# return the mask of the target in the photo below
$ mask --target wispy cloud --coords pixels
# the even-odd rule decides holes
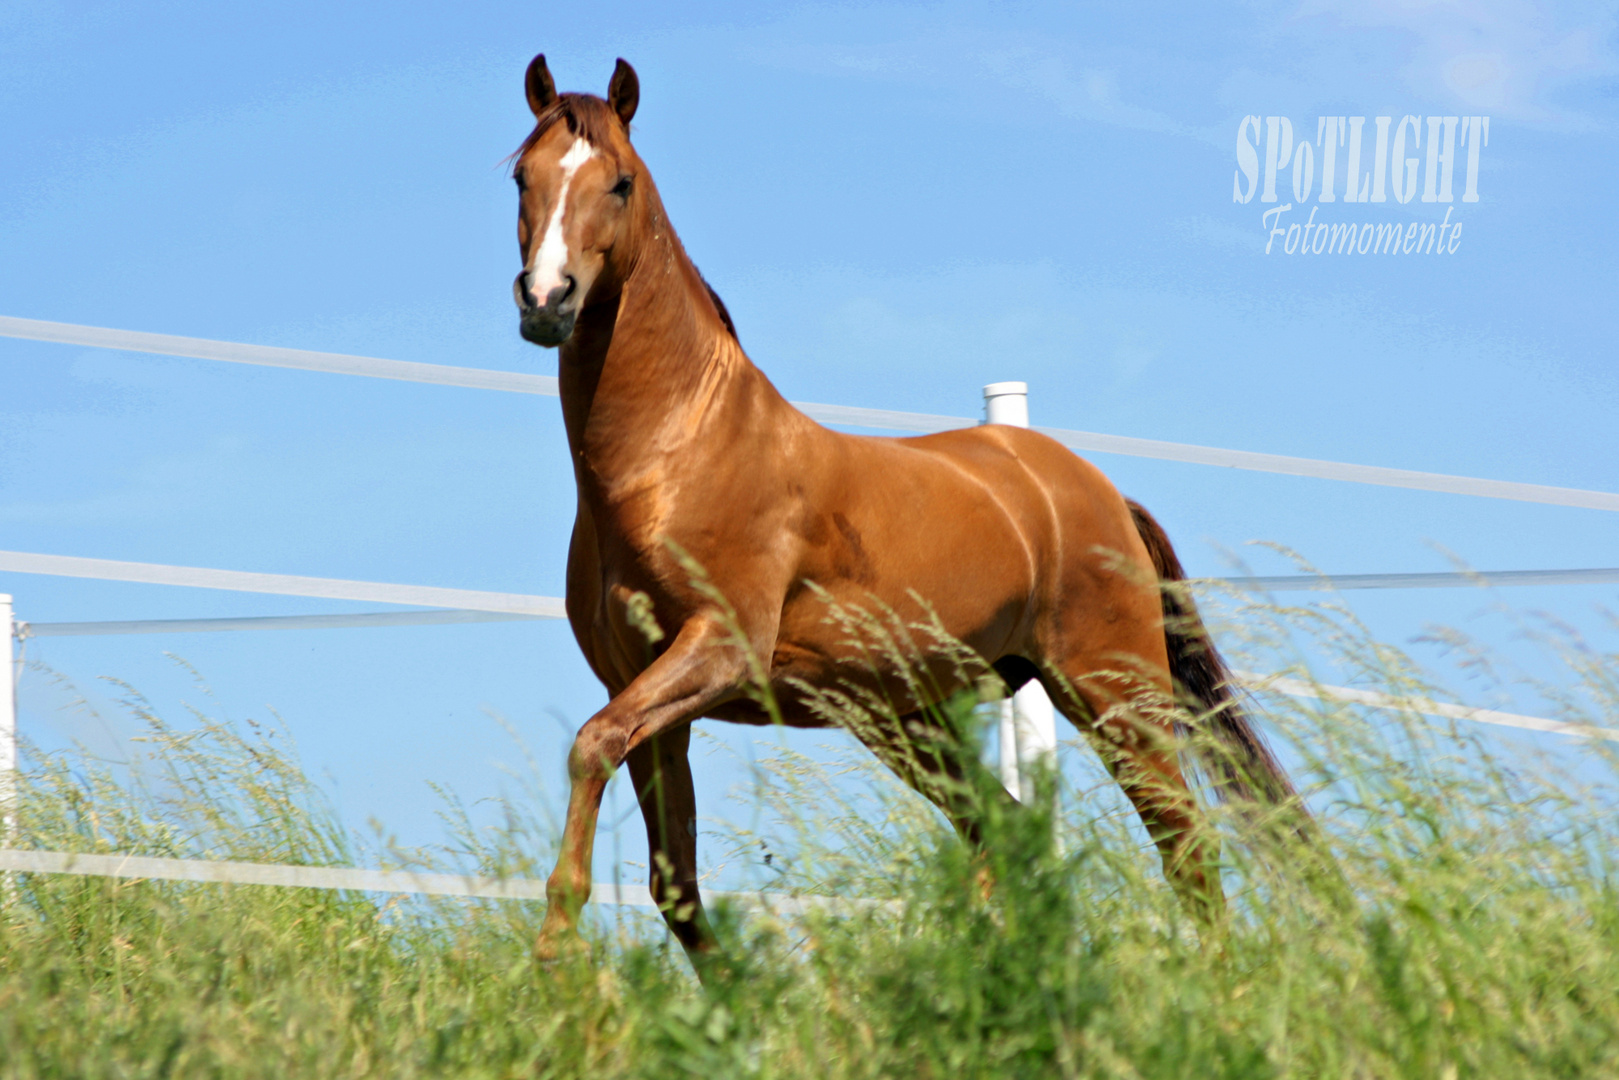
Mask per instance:
[[[1013,91],[1013,98],[1034,113],[1153,131],[1182,130],[1167,114],[1144,105],[1130,87],[1132,80],[1150,82],[1153,58],[1086,47],[1062,35],[1041,36],[1027,31],[996,28],[962,15],[943,25],[927,25],[897,16],[880,40],[873,40],[869,27],[843,13],[833,15],[823,12],[812,33],[782,35],[779,24],[751,33],[741,49],[754,60],[769,66],[937,88],[943,98],[983,102],[1008,99],[991,91]]]
[[[1619,74],[1619,10],[1612,2],[1548,7],[1512,0],[1265,0],[1252,6],[1187,11],[1174,17],[1145,15],[1121,25],[1089,27],[1090,16],[1053,18],[1045,28],[1008,24],[989,8],[957,7],[944,14],[906,7],[802,9],[784,20],[738,32],[737,47],[755,61],[771,67],[930,89],[945,103],[971,110],[992,99],[1020,103],[1037,114],[1209,140],[1213,128],[1228,142],[1227,108],[1305,111],[1340,103],[1398,96],[1413,108],[1478,112],[1537,126],[1580,128],[1599,123],[1590,91]]]
[[[1322,20],[1343,29],[1394,31],[1405,45],[1399,73],[1409,86],[1431,99],[1450,103],[1460,110],[1488,112],[1522,122],[1560,126],[1587,126],[1593,120],[1560,98],[1575,85],[1619,75],[1619,56],[1613,44],[1617,21],[1613,4],[1541,6],[1517,0],[1307,0],[1297,13],[1297,22],[1318,27]]]
[[[1182,127],[1165,114],[1129,101],[1120,89],[1118,71],[1104,67],[1090,67],[1078,64],[1049,48],[1040,48],[1024,45],[986,49],[977,54],[977,63],[984,72],[1003,85],[1029,92],[1055,107],[1060,115],[1150,131],[1177,132]]]

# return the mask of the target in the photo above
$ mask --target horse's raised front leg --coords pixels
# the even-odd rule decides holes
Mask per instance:
[[[669,649],[587,722],[577,734],[568,759],[571,792],[557,865],[547,882],[548,905],[536,948],[541,959],[553,957],[576,927],[580,909],[590,896],[593,848],[601,800],[609,778],[632,753],[658,736],[683,728],[706,711],[736,695],[748,668],[738,650],[724,642],[724,632],[707,619],[692,619],[679,631]]]
[[[651,892],[672,932],[690,953],[708,950],[714,943],[699,897],[697,870],[696,807],[692,775],[688,756],[691,732],[689,724],[672,729],[641,744],[629,754],[627,761],[647,828]]]

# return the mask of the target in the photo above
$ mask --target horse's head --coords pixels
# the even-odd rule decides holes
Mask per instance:
[[[514,297],[521,313],[521,335],[540,346],[557,346],[569,339],[580,311],[594,299],[610,295],[626,277],[630,236],[643,216],[640,187],[650,189],[643,166],[628,140],[628,126],[638,104],[638,78],[628,63],[619,59],[605,100],[588,94],[558,94],[542,54],[530,62],[524,88],[537,125],[515,156],[513,172],[519,191],[519,239],[524,268],[514,283]]]

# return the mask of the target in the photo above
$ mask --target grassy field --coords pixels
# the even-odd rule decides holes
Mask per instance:
[[[597,920],[588,952],[548,967],[529,959],[542,907],[523,903],[405,900],[315,891],[16,875],[0,903],[0,1072],[4,1077],[285,1076],[1120,1077],[1563,1077],[1619,1075],[1619,931],[1612,762],[1599,742],[1582,749],[1584,785],[1502,746],[1477,725],[1265,697],[1262,706],[1322,821],[1334,871],[1272,844],[1234,813],[1217,808],[1232,912],[1220,931],[1193,923],[1169,893],[1139,829],[1094,774],[1069,783],[1056,814],[990,816],[989,873],[918,800],[856,759],[842,772],[786,755],[765,762],[756,793],[761,833],[736,832],[735,851],[773,850],[772,887],[899,900],[860,914],[784,922],[718,911],[724,951],[698,984],[682,954],[646,923]],[[16,846],[346,866],[363,856],[299,770],[284,737],[198,718],[171,728],[130,695],[149,728],[142,767],[110,770],[81,755],[33,755],[21,798]],[[1277,671],[1302,654],[1325,657],[1356,684],[1401,695],[1425,691],[1402,654],[1369,640],[1341,610],[1248,607],[1228,613],[1242,664]],[[1619,661],[1565,637],[1544,715],[1619,727]],[[458,831],[441,854],[447,866],[528,875],[548,868],[550,834],[514,810],[503,832]]]

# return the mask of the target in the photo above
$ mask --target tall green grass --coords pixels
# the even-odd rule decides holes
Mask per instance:
[[[1581,744],[1578,778],[1469,723],[1265,696],[1257,700],[1320,820],[1331,870],[1253,829],[1234,808],[1213,808],[1232,908],[1222,929],[1199,925],[1168,890],[1142,830],[1097,768],[1072,764],[1057,796],[1026,813],[986,812],[988,855],[967,851],[933,810],[857,751],[832,766],[782,751],[764,759],[731,831],[729,860],[767,889],[892,899],[895,903],[789,920],[718,910],[723,953],[698,983],[684,957],[646,923],[597,919],[590,951],[545,967],[530,959],[540,904],[388,898],[305,890],[15,875],[0,906],[0,1076],[134,1076],[1273,1077],[1563,1077],[1619,1074],[1619,931],[1612,762],[1602,744]],[[364,855],[301,771],[284,734],[197,717],[173,727],[131,693],[125,703],[146,726],[141,761],[114,770],[81,753],[31,754],[19,804],[18,847],[345,865]],[[1303,658],[1342,681],[1400,696],[1440,695],[1403,652],[1373,640],[1342,608],[1231,604],[1221,634],[1242,667],[1306,675]],[[542,817],[514,806],[502,831],[453,827],[443,852],[391,853],[414,863],[530,875],[549,869],[551,834]],[[1619,727],[1619,658],[1544,626],[1564,664],[1543,689],[1547,712],[1582,723]],[[874,722],[884,703],[852,696],[835,703],[850,723]],[[973,702],[955,701],[938,726],[972,738]],[[1471,672],[1484,670],[1484,653],[1453,633],[1444,639]],[[905,650],[906,628],[893,628],[873,647]]]

